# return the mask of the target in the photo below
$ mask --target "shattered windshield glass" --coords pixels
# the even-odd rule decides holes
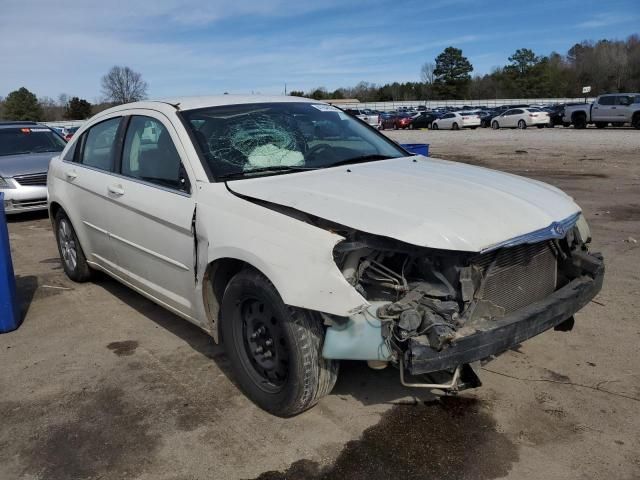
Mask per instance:
[[[337,108],[323,104],[284,102],[280,103],[246,104],[215,107],[182,112],[215,179],[243,178],[330,167],[338,165],[406,156],[406,152],[389,140]]]

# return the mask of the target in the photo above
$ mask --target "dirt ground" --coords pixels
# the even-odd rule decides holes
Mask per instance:
[[[93,283],[74,284],[63,275],[49,222],[45,215],[29,215],[9,220],[12,251],[25,318],[20,330],[0,336],[0,479],[134,478],[139,479],[389,479],[634,479],[640,478],[640,291],[640,151],[640,131],[621,129],[579,131],[562,128],[519,131],[443,131],[389,132],[402,143],[430,142],[432,156],[495,168],[548,182],[569,192],[583,208],[592,225],[593,249],[604,253],[607,269],[604,288],[598,298],[577,315],[573,332],[546,332],[484,366],[481,388],[442,398],[428,392],[401,388],[396,369],[375,372],[358,363],[344,362],[336,390],[311,411],[291,419],[274,418],[253,406],[233,384],[226,355],[204,333],[106,277],[98,276]]]

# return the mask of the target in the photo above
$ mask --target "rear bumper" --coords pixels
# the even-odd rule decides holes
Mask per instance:
[[[590,302],[602,288],[604,273],[604,264],[601,257],[582,252],[573,255],[572,266],[581,273],[569,283],[546,298],[521,309],[497,321],[493,321],[477,329],[474,333],[462,337],[439,352],[433,349],[421,337],[411,338],[404,360],[410,373],[416,375],[450,369],[499,354],[565,321]]]

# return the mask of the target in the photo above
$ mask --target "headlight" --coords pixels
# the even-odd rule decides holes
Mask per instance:
[[[589,226],[583,214],[581,214],[578,219],[575,225],[576,239],[579,243],[583,243],[585,244],[591,242],[591,234]]]
[[[0,177],[0,189],[11,189],[15,188],[8,180],[2,177]]]

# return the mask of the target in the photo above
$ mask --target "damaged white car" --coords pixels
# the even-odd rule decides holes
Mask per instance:
[[[49,208],[64,268],[71,280],[87,281],[93,269],[101,270],[206,331],[225,346],[240,387],[257,405],[277,415],[290,416],[306,410],[332,390],[342,358],[397,366],[402,383],[454,391],[480,384],[473,370],[477,362],[491,358],[548,329],[569,330],[573,324],[573,314],[589,302],[601,288],[605,268],[601,256],[588,252],[590,232],[579,207],[560,190],[536,181],[469,165],[412,155],[364,123],[329,105],[299,97],[222,96],[126,104],[100,113],[84,125],[49,169]]]

